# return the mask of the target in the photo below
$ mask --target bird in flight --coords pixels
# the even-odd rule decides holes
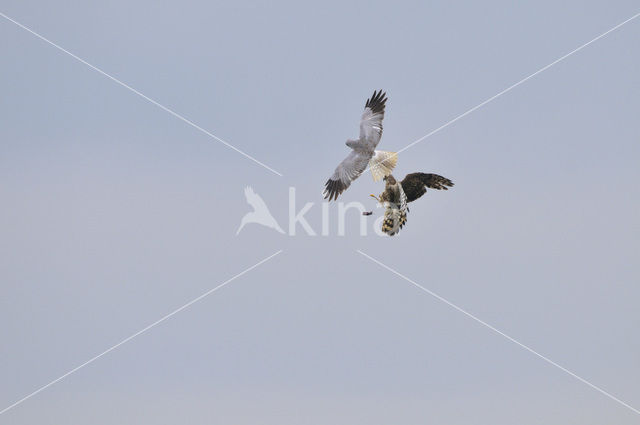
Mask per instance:
[[[375,150],[381,138],[383,130],[382,121],[384,117],[385,105],[387,99],[386,94],[380,90],[375,93],[366,101],[365,108],[360,121],[360,134],[358,139],[348,139],[345,144],[352,150],[344,160],[338,165],[333,174],[325,184],[323,195],[325,199],[334,200],[349,187],[352,182],[359,177],[369,165],[375,182],[391,173],[397,162],[397,153]]]
[[[245,197],[247,202],[254,210],[244,215],[241,221],[240,227],[238,229],[236,235],[238,235],[244,226],[249,223],[256,223],[273,229],[283,234],[284,232],[270,212],[264,200],[256,193],[255,193],[251,187],[246,187],[244,191]]]
[[[370,195],[375,198],[385,207],[384,219],[382,225],[382,231],[391,236],[395,235],[406,223],[408,209],[407,205],[408,199],[401,184],[390,174],[384,178],[385,182],[385,189],[381,195],[377,198],[373,195]]]
[[[382,231],[392,236],[399,232],[406,222],[409,209],[407,204],[416,200],[426,193],[428,188],[439,190],[447,190],[455,184],[452,181],[439,175],[418,172],[409,174],[400,182],[397,181],[392,174],[385,176],[385,191],[378,197],[371,195],[386,208],[382,225]]]

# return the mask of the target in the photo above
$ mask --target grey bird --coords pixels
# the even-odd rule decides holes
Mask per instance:
[[[364,111],[361,118],[360,127],[360,135],[358,139],[350,139],[345,143],[352,150],[344,160],[338,165],[333,174],[325,184],[323,195],[325,199],[334,200],[349,187],[352,182],[359,177],[366,168],[370,167],[375,182],[391,173],[397,162],[397,154],[393,152],[379,151],[375,150],[382,136],[383,128],[382,123],[387,99],[385,94],[381,90],[374,93],[366,102]]]

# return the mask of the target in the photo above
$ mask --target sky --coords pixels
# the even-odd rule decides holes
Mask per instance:
[[[290,187],[296,190],[296,211],[313,202],[305,217],[318,234],[322,228],[322,186],[348,151],[343,141],[356,137],[364,101],[378,88],[389,95],[380,150],[399,150],[639,12],[634,1],[442,2],[152,2],[44,2],[1,0],[1,12],[279,172],[275,174],[0,16],[0,337],[0,411],[280,250],[279,254],[131,340],[0,415],[0,424],[365,424],[638,424],[640,415],[369,259],[364,253],[636,409],[640,409],[640,309],[640,166],[639,17],[401,153],[395,175],[419,171],[442,174],[456,183],[448,192],[430,191],[411,206],[406,227],[394,238],[376,236],[371,223],[382,213],[368,194],[381,192],[382,186],[364,174],[340,198],[345,202],[359,201],[373,211],[366,237],[359,234],[360,215],[353,209],[347,215],[345,236],[337,235],[337,204],[329,205],[330,235],[309,236],[298,224],[295,237],[250,223],[236,236],[241,217],[250,210],[243,191],[249,185],[262,197],[281,226],[288,231]]]

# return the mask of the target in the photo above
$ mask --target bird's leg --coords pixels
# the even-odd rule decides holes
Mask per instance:
[[[373,194],[370,194],[370,196],[374,198],[378,203],[378,208],[382,202],[381,201],[378,197]],[[373,211],[362,212],[363,215],[368,216],[373,214]]]

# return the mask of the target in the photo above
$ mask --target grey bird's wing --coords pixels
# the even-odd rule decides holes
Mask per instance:
[[[349,154],[338,166],[329,180],[325,184],[325,188],[323,192],[324,198],[330,200],[336,200],[339,195],[349,187],[352,181],[359,177],[362,172],[366,169],[371,156],[371,155],[354,150],[349,153]]]
[[[359,142],[363,148],[370,150],[374,150],[378,144],[381,138],[383,130],[382,122],[384,117],[385,106],[386,100],[387,102],[386,94],[381,91],[374,92],[371,98],[367,100],[364,111],[361,118],[360,127],[360,133]]]

